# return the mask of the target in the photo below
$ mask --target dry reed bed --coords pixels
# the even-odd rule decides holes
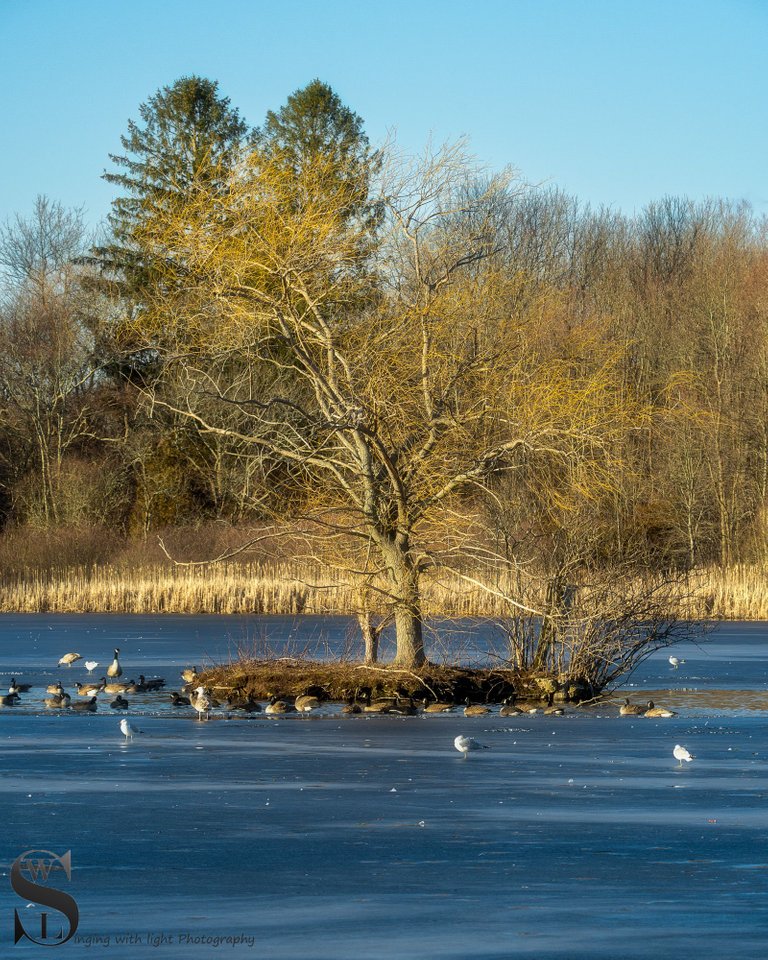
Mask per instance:
[[[0,612],[100,612],[210,614],[351,614],[359,607],[355,589],[334,574],[299,562],[266,564],[224,564],[208,567],[175,567],[157,564],[136,569],[119,569],[108,566],[73,567],[0,580]],[[725,570],[711,568],[698,571],[691,577],[688,597],[675,614],[692,619],[768,620],[768,569],[762,565],[738,565]],[[466,616],[503,617],[509,612],[502,598],[454,577],[442,577],[439,582],[426,583],[424,606],[425,616],[462,617]]]

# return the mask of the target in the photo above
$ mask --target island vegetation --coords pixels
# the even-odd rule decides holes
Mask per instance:
[[[685,634],[688,619],[768,616],[765,576],[768,476],[768,246],[765,223],[743,202],[664,197],[633,216],[588,206],[548,185],[530,184],[515,170],[489,171],[471,156],[466,143],[428,144],[419,156],[407,156],[394,141],[372,147],[360,118],[327,84],[315,79],[253,130],[211,80],[192,76],[161,89],[139,108],[105,177],[117,190],[108,222],[94,237],[83,214],[45,196],[0,228],[0,608],[6,610],[168,612],[348,613],[360,624],[356,656],[375,670],[382,630],[395,631],[394,670],[423,679],[432,668],[424,624],[445,617],[493,617],[506,637],[503,671],[593,693],[616,679],[649,653]]]

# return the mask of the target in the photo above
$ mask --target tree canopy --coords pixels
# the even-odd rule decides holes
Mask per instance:
[[[217,82],[193,75],[181,78],[171,85],[161,88],[139,107],[140,121],[128,120],[128,133],[120,136],[124,153],[109,156],[117,169],[103,173],[103,178],[123,191],[113,202],[108,221],[110,236],[106,244],[95,249],[96,259],[118,279],[123,292],[139,300],[153,281],[153,253],[137,241],[137,232],[149,221],[166,216],[172,204],[198,190],[215,193],[224,189],[230,172],[237,162],[248,133],[248,126],[227,98],[219,95]]]

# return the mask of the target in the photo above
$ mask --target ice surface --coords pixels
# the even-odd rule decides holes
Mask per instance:
[[[220,711],[201,723],[188,711],[171,710],[162,694],[132,697],[131,721],[145,733],[126,743],[106,701],[95,715],[59,715],[43,709],[40,688],[25,696],[23,707],[0,709],[0,862],[6,886],[0,944],[11,947],[15,906],[31,929],[39,907],[27,908],[9,886],[11,862],[25,849],[72,850],[72,881],[57,883],[77,900],[81,917],[76,938],[61,949],[109,957],[255,957],[295,960],[555,958],[657,958],[698,956],[764,960],[768,946],[768,729],[764,703],[768,650],[754,625],[728,626],[697,647],[675,649],[687,664],[672,672],[663,651],[648,660],[619,694],[640,701],[650,697],[679,711],[673,719],[620,718],[609,704],[561,717],[351,716],[226,718]],[[296,638],[302,631],[344,637],[342,620],[293,622],[276,618],[233,623],[238,618],[44,617],[0,617],[0,679],[74,682],[87,677],[84,667],[57,668],[56,659],[71,648],[104,664],[118,645],[126,676],[165,674],[172,688],[180,667],[226,655],[236,633],[274,628]],[[457,733],[473,735],[491,748],[464,758],[452,747]],[[675,743],[684,744],[697,758],[681,769],[671,754]],[[22,939],[13,955],[39,956],[42,948]]]

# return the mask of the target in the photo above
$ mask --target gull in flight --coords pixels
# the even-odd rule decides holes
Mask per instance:
[[[120,721],[120,729],[127,741],[129,739],[133,739],[134,735],[143,733],[143,731],[134,726],[125,718]]]
[[[473,738],[462,735],[458,735],[454,740],[454,745],[455,749],[463,754],[466,761],[469,752],[481,749],[489,749],[486,745],[481,744]]]
[[[673,669],[677,669],[680,664],[684,664],[686,661],[683,659],[678,658],[674,656],[669,656],[668,660]]]
[[[689,751],[684,747],[678,744],[673,748],[673,755],[679,762],[679,766],[682,767],[683,761],[687,762],[691,762],[695,757],[689,753]]]

